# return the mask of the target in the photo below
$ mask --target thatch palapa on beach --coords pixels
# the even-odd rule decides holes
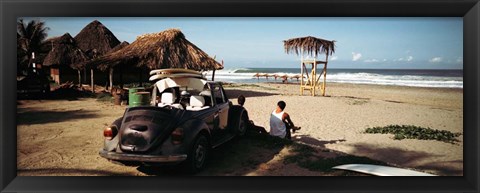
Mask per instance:
[[[68,32],[62,36],[57,38],[54,38],[50,40],[52,48],[45,58],[43,62],[43,66],[51,67],[51,75],[55,82],[60,83],[60,74],[59,72],[61,67],[67,66],[76,70],[79,72],[85,67],[81,64],[89,58],[84,54],[80,48],[78,48],[75,40]]]
[[[284,41],[284,45],[285,51],[288,54],[293,52],[294,53],[301,56],[301,77],[305,75],[307,76],[307,80],[305,83],[302,77],[301,81],[300,88],[302,96],[304,90],[310,90],[312,96],[315,96],[315,90],[317,86],[320,86],[320,78],[323,74],[324,79],[321,85],[322,95],[325,96],[326,84],[326,76],[327,70],[328,56],[333,54],[335,51],[335,40],[331,41],[309,36],[306,37],[304,37],[289,39]],[[324,65],[322,73],[318,77],[316,72],[317,68],[317,64],[322,64]],[[318,55],[322,53],[326,55],[325,61],[317,61],[316,59]],[[310,77],[307,69],[305,64],[312,64],[311,72]],[[313,59],[304,59],[303,57],[305,53],[309,55],[313,55]]]
[[[90,59],[96,58],[109,52],[118,45],[121,43],[110,30],[100,22],[98,20],[94,20],[83,28],[75,37],[78,45],[83,51],[89,55]],[[91,80],[92,90],[94,90],[94,69],[98,67],[94,66],[87,66],[91,72]],[[114,84],[110,82],[110,88]],[[86,70],[84,73],[86,74]]]
[[[179,29],[169,29],[158,33],[146,34],[138,37],[134,42],[115,52],[107,54],[93,61],[92,64],[98,64],[100,68],[113,67],[120,64],[132,64],[138,67],[145,67],[149,69],[180,68],[190,69],[199,71],[206,70],[216,70],[223,69],[223,65],[216,61],[203,51],[185,38],[184,34]]]

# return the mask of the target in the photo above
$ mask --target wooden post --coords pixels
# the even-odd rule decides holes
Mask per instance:
[[[109,87],[109,91],[112,92],[113,84],[113,73],[114,69],[111,67],[109,71],[109,80],[110,84]]]
[[[304,61],[302,60],[304,60],[303,55],[303,48],[301,48],[301,68],[302,80],[300,86],[301,95],[303,96],[304,92],[303,93],[304,89],[302,88],[304,88],[303,81],[303,73],[304,75],[303,67],[305,67]]]
[[[323,87],[322,92],[323,92],[322,95],[325,96],[326,94],[326,82],[327,68],[328,58],[328,54],[329,54],[327,50],[326,57],[326,58],[324,66],[324,79],[322,87]]]
[[[77,70],[78,76],[78,82],[80,89],[81,87],[81,71],[79,70]]]
[[[213,69],[212,76],[212,81],[214,81],[214,78],[216,69]]]
[[[94,71],[92,67],[91,69],[91,85],[92,93],[95,93],[95,89],[94,78]]]
[[[304,69],[303,71],[304,65],[302,62],[300,66],[301,68],[301,77],[302,75],[301,79],[300,90],[302,97],[303,95],[303,89],[302,88],[304,83],[303,79],[304,75]]]

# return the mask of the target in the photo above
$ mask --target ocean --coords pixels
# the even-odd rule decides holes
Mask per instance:
[[[463,88],[463,70],[434,70],[392,69],[328,69],[327,74],[327,82],[362,84],[389,85],[403,86],[422,87],[453,88]],[[269,82],[282,82],[281,78],[274,79],[274,77],[268,77],[268,80],[264,77],[257,78],[253,76],[257,73],[275,74],[292,76],[301,74],[300,68],[237,68],[233,69],[226,69],[215,71],[215,80],[231,83],[246,83]],[[207,74],[207,78],[210,79],[212,73],[210,70]],[[295,79],[288,79],[289,82],[300,82]],[[321,73],[321,69],[317,69],[317,73]]]

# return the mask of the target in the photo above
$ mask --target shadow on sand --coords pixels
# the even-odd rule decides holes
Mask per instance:
[[[267,96],[278,95],[278,94],[266,92],[254,91],[245,90],[233,89],[226,89],[226,92],[229,99],[237,99],[238,97],[238,96],[242,95],[247,98],[250,97],[260,97]]]
[[[97,113],[93,111],[85,110],[81,110],[59,111],[45,111],[41,110],[41,111],[30,110],[30,111],[21,112],[17,113],[17,125],[21,125],[42,124],[56,122],[62,122],[72,120],[81,119],[85,119],[98,117]]]
[[[262,163],[266,163],[274,158],[289,142],[285,140],[267,135],[263,135],[252,132],[248,132],[243,138],[236,138],[226,143],[211,151],[211,156],[204,170],[194,175],[201,176],[213,176],[217,175],[224,176],[240,176],[245,175],[258,169]],[[160,167],[148,166],[142,166],[137,168],[139,171],[149,175],[169,176],[184,175],[191,175],[184,171],[183,172],[179,166],[164,166]]]
[[[352,144],[353,149],[351,154],[356,155],[365,155],[368,157],[389,162],[393,163],[399,167],[415,166],[415,169],[422,170],[430,170],[435,171],[435,175],[448,176],[459,176],[463,175],[463,160],[458,160],[446,162],[425,162],[426,158],[430,159],[433,157],[440,157],[440,155],[436,155],[426,152],[406,150],[398,148],[387,148],[370,145],[371,144],[362,143],[353,145]],[[386,161],[388,160],[394,160],[392,161]]]
[[[40,168],[38,169],[19,169],[17,170],[17,174],[21,176],[22,175],[35,176],[50,175],[54,174],[55,176],[64,175],[74,175],[78,176],[91,175],[97,176],[95,175],[106,176],[131,176],[132,174],[116,172],[112,172],[103,170],[87,169],[79,169],[57,168]]]

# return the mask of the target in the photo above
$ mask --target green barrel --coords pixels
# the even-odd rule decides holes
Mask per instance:
[[[150,93],[145,91],[143,87],[139,87],[137,88],[133,88],[129,89],[129,107],[141,106],[150,104]]]

